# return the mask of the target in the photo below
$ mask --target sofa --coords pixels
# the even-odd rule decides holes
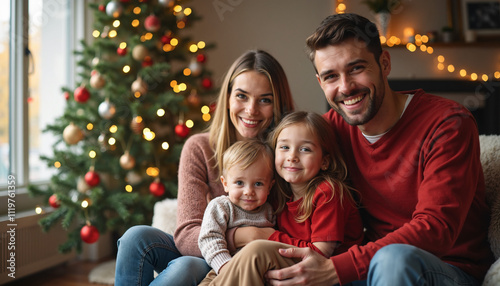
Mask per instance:
[[[489,286],[500,285],[500,193],[500,135],[480,135],[481,157],[481,161],[483,168],[485,178],[487,202],[489,203],[492,212],[490,226],[488,232],[488,237],[491,248],[495,256],[496,262],[490,268],[483,282],[483,286]],[[176,199],[166,199],[156,203],[154,207],[154,214],[152,222],[152,226],[156,227],[165,231],[165,232],[173,234],[175,229],[177,203]]]

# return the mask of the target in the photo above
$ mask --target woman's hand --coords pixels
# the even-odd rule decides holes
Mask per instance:
[[[265,227],[259,228],[261,227],[246,226],[248,227],[238,227],[234,235],[234,243],[236,248],[240,248],[244,246],[254,240],[259,239],[268,239],[275,231],[275,229],[269,227]]]
[[[289,248],[287,249],[280,249],[279,252],[282,256],[290,258],[299,258],[303,261],[289,267],[278,270],[271,270],[266,273],[265,277],[270,285],[315,285],[333,285],[339,283],[337,274],[334,266],[331,260],[326,258],[309,248]]]

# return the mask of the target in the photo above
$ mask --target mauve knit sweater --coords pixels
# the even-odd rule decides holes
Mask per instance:
[[[226,194],[220,181],[219,174],[217,168],[213,168],[214,164],[213,156],[214,152],[209,143],[209,133],[196,134],[187,139],[181,153],[178,172],[178,190],[177,227],[173,237],[177,248],[182,255],[186,255],[202,257],[201,252],[198,246],[198,239],[205,209],[210,199]],[[227,231],[226,236],[229,250],[233,253],[236,249],[234,243],[234,233],[236,227]]]

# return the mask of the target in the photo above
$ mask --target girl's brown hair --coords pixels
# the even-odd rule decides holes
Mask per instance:
[[[354,200],[351,191],[355,191],[346,182],[348,175],[346,164],[338,148],[333,131],[329,123],[321,115],[311,112],[298,111],[288,114],[269,135],[268,142],[275,151],[279,135],[284,129],[296,124],[303,124],[308,128],[311,133],[315,134],[322,149],[322,156],[328,160],[328,166],[325,170],[321,169],[317,175],[308,183],[306,193],[299,207],[299,214],[295,221],[301,223],[308,219],[312,213],[313,205],[313,197],[316,190],[319,185],[324,182],[328,183],[334,191],[330,200],[332,199],[334,195],[339,195],[339,199],[342,203],[345,195],[354,203]],[[272,197],[277,206],[276,213],[280,213],[293,195],[290,184],[278,175],[276,175],[276,185],[277,190]]]

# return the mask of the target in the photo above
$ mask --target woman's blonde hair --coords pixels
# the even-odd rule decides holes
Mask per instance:
[[[209,127],[209,141],[214,150],[215,168],[219,169],[220,174],[222,170],[222,164],[223,154],[236,140],[236,130],[229,117],[229,98],[233,85],[234,79],[243,72],[251,71],[255,71],[265,75],[269,79],[273,94],[273,108],[274,116],[273,121],[267,130],[262,134],[262,138],[266,138],[267,132],[273,128],[276,122],[279,122],[283,115],[294,110],[294,104],[286,75],[282,67],[276,59],[267,52],[260,50],[250,50],[241,55],[230,67],[223,81],[216,105],[216,109],[211,123]]]
[[[258,139],[249,139],[241,140],[236,142],[227,149],[223,154],[223,170],[221,175],[226,175],[228,170],[237,165],[244,170],[254,163],[258,160],[266,160],[269,169],[272,173],[272,177],[274,177],[274,153],[270,146],[264,142]]]
[[[321,183],[326,182],[330,185],[333,190],[331,200],[334,195],[338,195],[341,203],[346,195],[354,203],[351,191],[355,191],[346,182],[348,175],[347,167],[341,154],[339,151],[332,128],[328,122],[321,115],[311,112],[298,111],[288,114],[269,135],[268,142],[275,151],[279,135],[284,129],[296,124],[304,124],[312,134],[315,134],[322,149],[322,156],[328,160],[328,165],[326,169],[320,169],[319,173],[308,183],[306,192],[300,205],[298,215],[295,220],[300,223],[308,219],[312,213],[313,205],[313,197],[317,188]],[[276,185],[277,190],[272,198],[276,204],[276,213],[280,213],[293,195],[290,184],[278,175],[276,175]]]

